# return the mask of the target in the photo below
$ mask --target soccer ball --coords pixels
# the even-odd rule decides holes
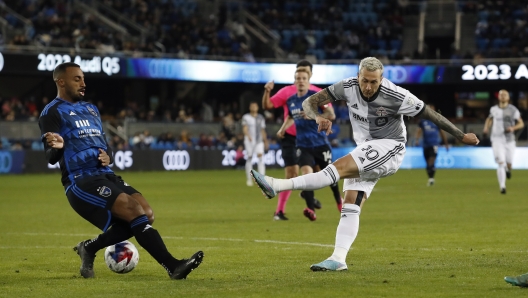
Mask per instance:
[[[105,261],[108,267],[114,272],[122,274],[127,273],[131,271],[137,266],[139,259],[139,254],[137,249],[134,244],[128,241],[124,241],[107,247],[105,251]]]

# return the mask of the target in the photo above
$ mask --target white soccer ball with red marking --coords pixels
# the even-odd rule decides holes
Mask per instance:
[[[122,274],[127,273],[131,271],[137,266],[139,259],[139,254],[137,249],[134,244],[128,241],[124,241],[117,244],[107,247],[105,251],[105,261],[108,267],[114,272]]]

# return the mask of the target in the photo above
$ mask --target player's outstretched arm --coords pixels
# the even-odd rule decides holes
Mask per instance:
[[[449,133],[462,142],[469,145],[478,145],[479,141],[475,134],[471,133],[466,134],[459,129],[452,123],[447,119],[440,114],[431,109],[427,106],[425,106],[424,110],[419,116],[420,118],[427,119],[431,121],[436,124],[439,128]]]
[[[483,134],[487,135],[489,132],[489,130],[492,124],[493,120],[493,118],[489,117],[487,117],[485,122],[483,130]]]
[[[264,91],[262,99],[262,108],[266,110],[268,110],[274,108],[274,106],[270,99],[270,94],[274,86],[274,82],[273,81],[269,81],[271,82],[266,83],[264,87]]]
[[[317,93],[312,95],[303,101],[303,109],[307,117],[315,120],[317,116],[322,116],[317,109],[321,106],[331,102],[333,99],[327,91],[324,89]]]

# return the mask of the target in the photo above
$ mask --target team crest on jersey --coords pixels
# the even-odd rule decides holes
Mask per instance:
[[[99,193],[102,197],[107,197],[111,195],[111,193],[112,193],[110,188],[106,186],[103,186],[97,189]]]
[[[376,126],[380,127],[386,125],[388,122],[388,117],[380,117],[376,118],[375,122]]]
[[[98,116],[96,112],[92,107],[88,106],[87,107],[88,111],[94,116],[96,117]]]
[[[387,112],[385,108],[384,107],[380,107],[376,110],[376,114],[381,117],[386,116],[387,116]]]

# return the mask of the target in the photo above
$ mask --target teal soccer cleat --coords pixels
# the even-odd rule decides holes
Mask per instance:
[[[251,170],[251,174],[259,188],[260,188],[265,196],[269,199],[275,197],[277,193],[272,187],[266,180],[264,175],[261,174],[254,170]]]
[[[316,264],[310,265],[310,269],[313,271],[337,271],[348,270],[348,268],[346,264],[345,263],[341,263],[333,260],[328,260],[328,259]]]
[[[506,282],[515,286],[524,287],[528,287],[528,273],[517,276],[513,277],[514,276],[506,276],[504,279]]]

